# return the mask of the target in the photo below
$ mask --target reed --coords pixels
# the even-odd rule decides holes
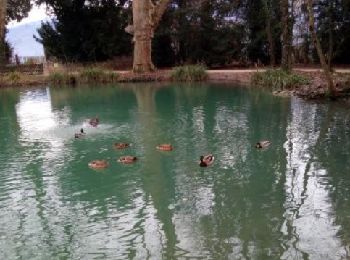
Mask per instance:
[[[173,81],[190,82],[194,82],[205,81],[208,77],[207,70],[206,72],[206,67],[202,65],[185,65],[187,66],[182,66],[174,68],[171,73],[171,78]]]

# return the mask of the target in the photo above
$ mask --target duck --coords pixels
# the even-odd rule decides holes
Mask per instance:
[[[98,117],[94,117],[96,118],[92,118],[89,120],[89,124],[94,127],[97,127],[99,123],[99,121]]]
[[[119,149],[125,149],[130,147],[132,145],[128,143],[115,143],[114,146],[114,148]]]
[[[257,142],[255,147],[259,149],[266,148],[269,146],[270,146],[271,142],[267,140],[265,140]]]
[[[90,167],[96,169],[104,169],[108,167],[109,165],[109,163],[105,160],[93,160],[95,161],[91,161],[88,165]]]
[[[132,156],[124,156],[120,157],[117,161],[120,163],[127,164],[131,164],[135,162],[136,162],[137,158],[138,157]]]
[[[211,154],[207,154],[209,155],[202,156],[204,155],[200,156],[200,160],[199,165],[201,167],[207,167],[213,164],[215,157]]]
[[[85,136],[85,132],[84,132],[83,128],[81,128],[79,133],[75,133],[75,138],[77,138],[75,139],[80,138]]]
[[[173,146],[170,144],[161,144],[157,146],[156,147],[157,150],[166,151],[171,151],[173,150]]]

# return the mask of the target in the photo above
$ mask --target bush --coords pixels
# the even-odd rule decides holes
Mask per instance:
[[[251,81],[255,85],[269,88],[273,90],[282,90],[291,89],[299,86],[308,84],[310,83],[309,79],[304,76],[296,74],[291,72],[287,72],[282,70],[268,70],[265,72],[258,72],[254,74]]]
[[[186,65],[188,66],[183,66],[174,68],[171,74],[171,78],[175,81],[193,82],[198,81],[203,81],[207,79],[208,77],[206,70],[206,67],[202,65]]]

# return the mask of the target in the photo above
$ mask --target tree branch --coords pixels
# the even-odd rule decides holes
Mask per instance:
[[[162,17],[170,1],[171,0],[159,0],[154,6],[152,12],[152,20],[153,28],[155,29],[157,28]],[[149,1],[153,2],[151,0]]]

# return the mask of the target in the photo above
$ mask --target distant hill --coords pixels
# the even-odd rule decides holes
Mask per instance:
[[[33,37],[33,35],[38,35],[37,30],[41,25],[41,21],[32,22],[8,28],[7,38],[14,50],[14,54],[16,54],[19,56],[43,56],[44,52],[42,44],[38,43]]]

